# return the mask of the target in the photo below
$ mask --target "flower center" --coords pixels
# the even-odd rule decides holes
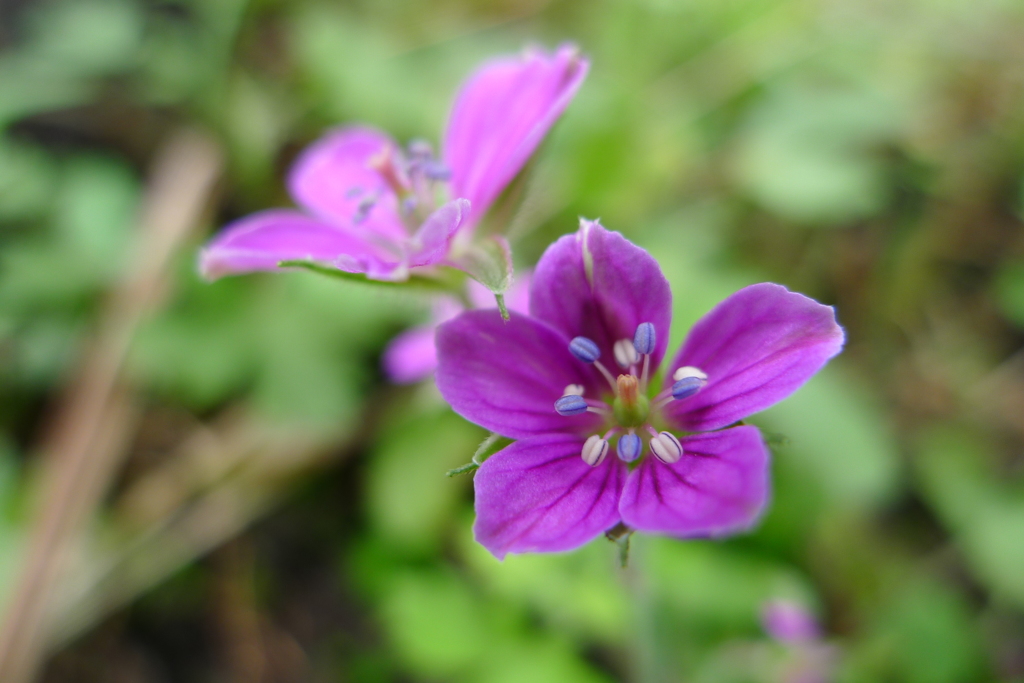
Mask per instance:
[[[593,412],[604,417],[606,423],[600,432],[588,436],[580,456],[588,465],[596,466],[603,461],[609,450],[609,440],[618,435],[617,456],[626,463],[635,463],[645,454],[645,438],[648,451],[660,460],[671,465],[683,456],[683,448],[677,436],[668,431],[658,431],[651,423],[660,420],[660,410],[673,401],[687,399],[695,395],[707,384],[708,376],[698,368],[684,365],[673,372],[671,387],[650,399],[648,395],[648,379],[651,371],[650,357],[656,347],[656,331],[653,324],[645,322],[638,326],[633,339],[620,339],[612,347],[617,366],[629,372],[614,377],[600,361],[601,350],[593,340],[578,335],[569,344],[569,353],[582,362],[594,365],[607,381],[612,390],[610,404],[603,400],[585,398],[583,385],[569,385],[555,402],[555,411],[564,416]]]
[[[413,140],[408,144],[405,155],[395,151],[389,144],[368,160],[368,166],[377,172],[386,185],[398,198],[400,214],[404,224],[411,234],[447,199],[447,182],[451,177],[451,172],[434,154],[432,146],[424,140]],[[380,196],[369,196],[360,202],[353,217],[356,223],[364,221],[375,206]]]

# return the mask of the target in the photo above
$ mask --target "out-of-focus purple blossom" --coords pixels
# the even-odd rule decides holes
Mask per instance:
[[[769,499],[769,454],[757,429],[737,422],[789,396],[840,351],[845,338],[831,308],[772,283],[757,284],[733,294],[700,320],[670,363],[659,392],[651,381],[665,354],[671,318],[671,291],[657,263],[648,253],[593,221],[581,221],[581,229],[549,246],[533,273],[528,314],[514,313],[506,325],[498,316],[483,311],[467,311],[439,326],[437,384],[444,398],[466,419],[516,441],[485,461],[476,472],[476,539],[500,559],[508,553],[565,551],[579,546],[622,522],[632,529],[681,537],[717,537],[748,529],[759,517]],[[697,387],[674,397],[673,387],[683,379]],[[555,410],[559,400],[572,401],[572,409]]]
[[[767,602],[762,608],[761,615],[761,622],[767,634],[777,641],[784,643],[803,643],[818,640],[822,635],[816,619],[805,607],[794,601],[781,599],[776,599]]]
[[[370,127],[345,127],[329,133],[302,152],[288,176],[288,189],[301,210],[273,209],[235,220],[209,242],[199,257],[200,272],[211,280],[225,275],[275,269],[284,261],[303,261],[393,282],[407,279],[413,271],[435,265],[458,265],[458,247],[501,192],[522,168],[568,105],[588,72],[588,63],[571,45],[551,53],[528,49],[521,57],[504,57],[485,63],[468,79],[456,96],[439,159],[428,143],[415,140],[404,150],[387,135]]]
[[[829,683],[834,680],[833,675],[839,651],[837,647],[825,642],[818,620],[806,607],[795,601],[784,599],[775,599],[767,602],[762,606],[760,617],[765,633],[787,649],[786,658],[780,667],[777,680],[781,683]]]
[[[432,375],[437,365],[437,356],[435,344],[435,333],[438,326],[467,309],[454,297],[442,296],[435,302],[430,323],[410,328],[393,338],[385,348],[382,358],[382,367],[389,380],[396,384],[411,384],[422,380]],[[505,299],[509,310],[525,314],[528,307],[528,296],[531,270],[519,272]],[[494,294],[475,280],[467,280],[467,297],[474,309],[495,309],[496,305]]]

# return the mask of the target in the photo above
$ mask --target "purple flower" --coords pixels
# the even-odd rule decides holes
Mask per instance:
[[[435,343],[435,333],[438,326],[467,309],[454,297],[442,296],[435,301],[431,320],[427,324],[411,328],[394,337],[386,347],[382,356],[382,366],[387,377],[395,384],[410,384],[425,379],[433,373],[437,365],[437,357]],[[528,296],[531,271],[524,271],[517,274],[515,281],[506,296],[507,309],[526,314],[528,307]],[[482,285],[473,280],[467,280],[467,297],[474,309],[495,309],[496,303],[493,294]]]
[[[487,311],[467,311],[439,327],[437,384],[444,398],[466,419],[516,441],[485,461],[476,473],[476,539],[500,559],[510,552],[561,551],[578,547],[621,522],[633,529],[682,537],[722,536],[749,528],[764,510],[769,494],[769,454],[757,429],[737,422],[789,396],[840,351],[845,338],[832,309],[770,282],[750,286],[727,298],[695,325],[688,339],[669,364],[659,391],[650,384],[665,354],[671,314],[671,290],[657,263],[648,253],[595,222],[581,221],[581,229],[549,246],[533,274],[528,315],[513,314],[507,324]]]
[[[588,62],[571,46],[563,46],[551,55],[532,49],[520,57],[499,58],[483,65],[465,83],[455,101],[445,135],[441,157],[436,158],[428,142],[414,141],[404,150],[384,133],[365,127],[345,127],[329,133],[302,152],[287,178],[290,193],[302,210],[271,209],[232,222],[206,246],[200,257],[200,270],[207,279],[245,272],[277,269],[282,261],[308,261],[381,280],[404,281],[413,269],[450,262],[457,231],[467,235],[506,186],[521,169],[574,96],[588,71]]]
[[[761,612],[761,621],[765,631],[774,639],[785,644],[811,643],[817,641],[821,638],[821,631],[817,621],[813,614],[800,604],[791,600],[775,599],[766,602],[763,606]]]

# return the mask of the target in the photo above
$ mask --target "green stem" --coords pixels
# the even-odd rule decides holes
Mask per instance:
[[[659,655],[658,648],[659,643],[656,611],[650,588],[650,582],[645,569],[648,565],[650,545],[650,539],[639,534],[633,534],[632,539],[629,565],[624,570],[624,579],[631,598],[634,641],[632,651],[632,669],[631,678],[634,683],[661,683],[667,679],[663,674],[665,663]]]

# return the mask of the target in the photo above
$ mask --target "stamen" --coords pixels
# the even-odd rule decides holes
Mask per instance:
[[[370,212],[376,204],[377,198],[375,195],[364,199],[360,201],[354,214],[352,219],[354,223],[358,224],[364,222],[368,217]]]
[[[408,196],[403,199],[401,203],[401,207],[403,215],[408,216],[412,215],[416,210],[418,202],[417,198],[413,196]]]
[[[360,196],[364,191],[362,187],[354,186],[346,191],[345,196],[346,199],[354,199]]]
[[[698,368],[691,366],[682,366],[673,373],[673,378],[676,382],[688,377],[696,377],[706,382],[708,378],[707,374]]]
[[[633,342],[627,339],[622,339],[615,342],[613,346],[613,351],[617,364],[625,370],[639,361],[639,355],[634,347]]]
[[[609,449],[609,442],[597,435],[593,435],[587,439],[582,449],[581,454],[583,461],[592,467],[595,467],[603,461],[607,454]]]
[[[564,396],[573,395],[583,396],[584,392],[584,388],[583,385],[577,384],[570,384],[564,389],[563,394]]]
[[[642,439],[636,433],[631,432],[620,437],[617,446],[617,453],[619,458],[624,462],[629,463],[635,461],[641,454],[643,447]]]
[[[554,406],[557,413],[563,416],[569,416],[578,415],[588,411],[590,407],[586,400],[582,396],[571,394],[562,397],[555,401]]]
[[[651,450],[658,459],[667,464],[672,464],[678,462],[682,456],[683,450],[681,443],[674,435],[666,431],[664,431],[652,437],[650,443]]]
[[[706,383],[706,381],[694,376],[685,377],[675,382],[672,386],[671,391],[672,397],[676,400],[682,400],[690,397],[698,393]]]
[[[578,336],[573,338],[569,345],[569,350],[572,355],[578,359],[586,363],[592,363],[604,376],[611,386],[614,391],[616,387],[616,380],[607,369],[597,360],[601,354],[599,347],[593,340],[582,336]]]
[[[408,143],[407,148],[409,155],[414,159],[430,159],[433,155],[433,147],[429,142],[423,139],[413,139]]]
[[[382,178],[397,196],[401,196],[410,189],[404,172],[399,165],[399,160],[395,158],[395,152],[390,145],[385,144],[380,151],[368,160],[367,166],[379,173]]]
[[[577,336],[570,341],[569,351],[578,359],[586,363],[594,363],[600,356],[600,349],[594,341],[588,338],[581,336]]]
[[[618,386],[614,377],[604,366],[601,362],[595,360],[593,363],[594,365],[602,374],[609,383],[614,392]]]
[[[452,172],[444,163],[434,160],[423,161],[422,168],[424,176],[430,180],[437,181],[446,181],[451,180]]]
[[[637,326],[633,340],[633,345],[637,353],[644,355],[651,354],[656,346],[656,331],[654,325],[649,322],[644,322]]]

